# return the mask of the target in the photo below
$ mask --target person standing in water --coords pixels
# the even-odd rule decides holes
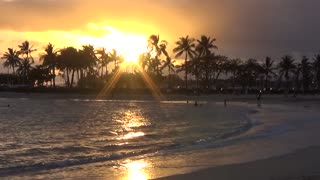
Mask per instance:
[[[258,107],[261,107],[261,101],[262,95],[262,91],[260,90],[256,97],[257,99],[257,103]]]

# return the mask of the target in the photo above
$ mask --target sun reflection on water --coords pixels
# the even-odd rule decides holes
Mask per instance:
[[[146,134],[142,132],[129,132],[129,133],[125,135],[122,137],[116,138],[119,140],[124,140],[131,139],[144,136]]]
[[[139,110],[135,109],[136,110],[127,110],[124,112],[122,112],[122,116],[124,116],[116,121],[120,124],[118,131],[117,129],[117,131],[118,137],[115,139],[120,140],[125,140],[132,139],[140,137],[145,136],[145,132],[141,131],[141,127],[147,126],[151,124],[150,123],[147,119],[142,116]]]
[[[123,179],[128,180],[146,180],[150,178],[148,172],[146,170],[147,166],[148,168],[148,163],[143,160],[139,161],[129,161],[128,163],[124,164],[124,168],[125,167],[127,171],[127,176]]]

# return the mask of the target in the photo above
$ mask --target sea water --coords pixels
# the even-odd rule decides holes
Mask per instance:
[[[170,174],[171,169],[180,169],[197,165],[190,163],[196,154],[218,146],[223,146],[222,142],[231,137],[236,136],[248,130],[252,126],[246,112],[242,107],[227,108],[220,104],[209,102],[199,102],[196,107],[193,102],[179,101],[160,101],[109,100],[77,98],[47,98],[43,95],[29,97],[28,95],[21,97],[0,98],[0,177],[10,179],[44,179],[59,178],[114,179],[147,179]]]

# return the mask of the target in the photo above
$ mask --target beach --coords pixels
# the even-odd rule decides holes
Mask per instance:
[[[159,180],[192,180],[196,179],[207,180],[217,179],[222,180],[235,180],[233,179],[242,180],[308,180],[320,180],[320,147],[318,146],[316,147],[311,147],[306,149],[300,150],[290,154],[252,162],[240,164],[230,165],[207,169],[192,173],[167,177],[163,178],[159,178]]]

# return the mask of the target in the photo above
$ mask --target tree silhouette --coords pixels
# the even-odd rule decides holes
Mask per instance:
[[[43,61],[43,66],[44,66],[49,68],[49,72],[52,78],[53,86],[54,88],[55,86],[56,76],[55,71],[56,73],[57,60],[58,50],[55,50],[53,45],[50,43],[46,46],[45,51],[45,53],[41,55],[40,56],[40,61]]]
[[[215,49],[219,48],[213,43],[217,40],[215,38],[207,37],[209,36],[202,35],[200,39],[197,40],[198,44],[196,48],[197,49],[199,50],[200,54],[200,55],[205,56],[209,55],[211,53],[211,49]]]
[[[262,72],[261,66],[258,64],[256,59],[248,59],[244,64],[240,65],[239,76],[238,78],[241,85],[246,94],[248,93],[248,88],[253,86],[256,82],[256,80],[261,72]]]
[[[35,52],[36,50],[37,49],[33,49],[33,45],[30,45],[29,41],[25,41],[20,45],[17,46],[20,48],[20,55],[22,56],[21,61],[23,62],[21,62],[17,71],[23,79],[24,83],[29,82],[30,79],[29,78],[31,69],[34,67],[30,66],[34,63],[34,60],[32,56],[32,52]]]
[[[314,62],[312,64],[313,69],[315,76],[315,78],[317,86],[317,90],[320,90],[320,54],[316,54],[314,58]]]
[[[294,73],[296,68],[296,66],[294,62],[294,60],[291,56],[287,55],[285,56],[283,56],[281,61],[278,65],[279,71],[280,79],[284,76],[286,80],[286,88],[285,95],[288,95],[289,89],[289,84],[290,74]]]
[[[22,60],[18,67],[17,72],[22,78],[24,83],[31,83],[29,82],[30,80],[30,73],[33,68],[32,66],[33,62],[32,62],[27,59],[23,59],[25,60]]]
[[[232,81],[233,93],[235,93],[235,89],[236,83],[237,75],[240,74],[241,69],[242,61],[241,59],[233,59],[228,63],[228,67],[227,67],[232,74]]]
[[[182,64],[181,69],[185,71],[185,88],[188,89],[188,81],[187,77],[188,73],[188,58],[192,59],[196,54],[195,49],[195,41],[193,38],[189,38],[189,36],[185,36],[187,37],[180,37],[178,42],[177,40],[176,44],[175,42],[176,46],[173,50],[174,53],[176,54],[175,57],[178,58],[184,54],[185,54],[185,61],[183,65]]]
[[[19,66],[20,63],[19,52],[15,50],[12,49],[14,48],[8,48],[8,51],[4,53],[4,55],[0,58],[6,61],[3,64],[3,66],[9,68],[11,67],[12,69],[12,74],[15,74],[15,67]]]
[[[305,56],[304,55],[301,61],[301,65],[302,81],[303,93],[305,93],[305,91],[308,91],[310,86],[312,77],[311,78],[311,73],[312,67],[310,61],[309,63],[309,59]]]
[[[265,87],[266,91],[268,91],[269,83],[269,78],[271,78],[270,74],[274,76],[276,76],[276,73],[273,71],[277,68],[273,67],[274,62],[275,61],[270,58],[272,57],[266,57],[265,61],[264,62],[261,67],[262,67],[262,68],[264,75],[265,80],[264,85],[264,89]]]
[[[108,53],[106,52],[106,48],[102,48],[98,50],[97,49],[96,53],[98,56],[98,64],[100,65],[101,69],[101,77],[109,75],[108,74],[108,65],[111,61],[111,58],[110,58]],[[105,74],[104,71],[104,67],[105,69]]]
[[[154,70],[159,77],[161,73],[161,56],[163,53],[166,58],[170,58],[166,49],[168,42],[165,40],[161,40],[160,42],[160,36],[158,35],[154,35],[154,34],[150,36],[148,40],[148,48],[150,49],[149,53],[151,54],[151,57],[149,65],[151,65],[152,68],[150,69],[154,69]]]
[[[29,41],[25,41],[20,45],[17,46],[20,48],[20,54],[25,57],[22,58],[29,61],[31,61],[31,64],[35,63],[34,62],[34,60],[32,56],[32,52],[38,51],[36,50],[38,49],[33,49],[33,45],[30,45]]]
[[[66,81],[66,86],[68,87],[72,87],[73,83],[74,75],[75,70],[79,67],[79,62],[77,62],[79,58],[78,50],[73,47],[68,47],[60,50],[60,53],[57,58],[57,66],[60,70],[64,72],[63,76]],[[71,81],[70,78],[70,73],[71,75]]]
[[[196,48],[198,55],[200,59],[200,66],[201,70],[204,74],[204,78],[206,86],[206,88],[210,89],[211,85],[211,79],[215,79],[213,78],[211,78],[216,67],[215,65],[215,61],[216,61],[218,57],[210,50],[215,49],[217,49],[217,46],[213,44],[216,40],[216,39],[203,35],[197,41],[198,44],[197,44]]]
[[[122,63],[123,59],[118,53],[117,50],[114,49],[110,52],[109,53],[110,61],[113,61],[114,62],[114,66],[115,66],[113,71],[116,72],[119,67],[119,64]]]
[[[31,69],[30,74],[30,80],[35,84],[38,86],[44,86],[44,83],[46,83],[51,80],[53,75],[51,73],[51,68],[47,66],[41,65],[37,65],[36,67]]]
[[[81,50],[79,52],[79,59],[77,64],[78,64],[77,68],[86,72],[87,75],[93,76],[97,73],[98,74],[95,67],[96,67],[98,58],[96,56],[95,51],[93,45],[83,45]]]

